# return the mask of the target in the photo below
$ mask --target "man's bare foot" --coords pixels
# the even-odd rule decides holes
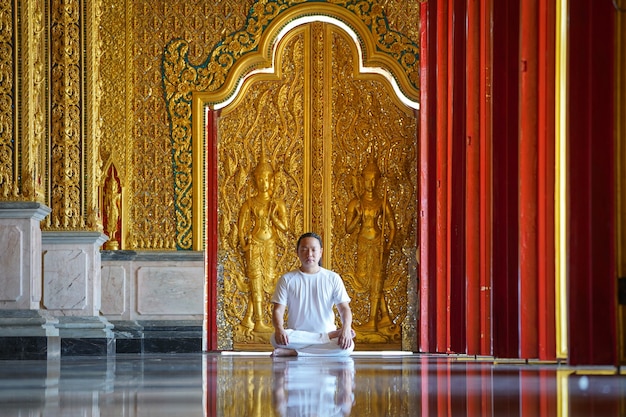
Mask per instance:
[[[293,350],[294,349],[280,348],[275,348],[271,355],[269,356],[274,357],[282,357],[293,356],[297,356],[297,351]]]
[[[328,335],[329,339],[333,339],[339,337],[341,334],[341,329],[337,329],[339,330],[332,331],[328,333]],[[352,328],[351,331],[352,338],[354,338],[356,335],[355,331]]]

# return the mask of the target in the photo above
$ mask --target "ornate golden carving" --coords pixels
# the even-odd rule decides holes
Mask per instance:
[[[374,237],[381,240],[378,250],[385,248],[382,238],[383,229],[382,206],[384,200],[386,216],[385,222],[386,248],[378,262],[381,266],[379,282],[364,286],[360,263],[365,255],[373,253],[374,249],[366,249],[362,233],[348,233],[345,226],[351,223],[350,210],[333,210],[333,268],[340,272],[352,297],[352,306],[358,342],[371,344],[382,343],[401,343],[402,324],[406,317],[409,280],[416,280],[415,274],[408,267],[416,251],[417,214],[417,139],[417,121],[411,110],[399,103],[377,77],[358,75],[358,63],[354,61],[353,45],[343,32],[335,30],[332,38],[333,52],[332,78],[336,81],[332,90],[333,117],[332,121],[333,137],[333,206],[346,208],[358,195],[363,205],[362,171],[371,155],[375,157],[381,173],[376,189],[372,191],[372,199],[382,203],[378,210],[369,214],[378,217],[377,224],[381,233]],[[370,274],[376,270],[375,264],[365,263]],[[396,234],[389,234],[393,221],[395,225]],[[372,316],[378,309],[376,303],[385,311]]]
[[[168,44],[163,55],[163,79],[168,111],[170,116],[174,151],[174,164],[175,206],[178,217],[177,226],[177,246],[184,249],[190,248],[192,243],[191,200],[188,195],[192,191],[191,176],[191,105],[193,94],[199,92],[212,92],[216,103],[233,95],[239,79],[252,69],[270,67],[273,43],[278,31],[295,18],[312,13],[330,15],[346,21],[352,26],[357,26],[368,65],[384,66],[389,68],[397,78],[399,86],[411,97],[417,100],[419,80],[419,58],[418,47],[403,35],[390,29],[381,7],[372,1],[337,1],[329,0],[325,7],[300,0],[276,0],[260,2],[252,8],[245,28],[223,39],[205,62],[197,66],[189,63],[189,41],[177,39]]]
[[[275,269],[279,275],[296,266],[296,258],[292,248],[296,238],[303,230],[315,230],[325,234],[326,248],[324,264],[343,275],[353,300],[354,319],[360,343],[401,347],[403,325],[406,318],[409,281],[417,279],[408,269],[416,251],[417,216],[416,119],[412,112],[394,98],[389,85],[378,75],[359,74],[359,64],[353,43],[343,30],[329,24],[314,22],[297,28],[283,38],[276,51],[276,75],[255,75],[245,82],[235,103],[223,109],[219,124],[219,195],[218,199],[220,263],[223,267],[223,295],[219,296],[225,319],[232,333],[224,332],[223,337],[232,337],[236,344],[267,344],[269,334],[250,330],[249,313],[255,309],[248,303],[257,302],[252,294],[240,227],[236,213],[248,211],[250,198],[256,195],[251,189],[251,173],[266,149],[276,171],[277,198],[285,202],[289,228],[284,233],[279,230]],[[381,172],[363,194],[364,185],[359,185],[370,154],[375,156]],[[363,222],[369,223],[381,248],[366,246]],[[265,323],[270,321],[269,297],[273,288],[269,286],[263,289]],[[373,250],[380,269],[365,259]],[[380,272],[369,279],[362,274],[364,269]]]
[[[230,327],[234,329],[233,338],[236,343],[263,343],[269,347],[269,332],[251,331],[246,318],[254,308],[249,304],[251,300],[261,298],[262,318],[266,323],[270,323],[270,308],[269,299],[278,276],[287,270],[294,268],[297,259],[293,254],[295,238],[293,234],[302,231],[303,195],[303,177],[304,131],[302,121],[304,117],[303,52],[303,38],[301,30],[282,46],[278,61],[280,78],[254,83],[253,87],[246,88],[250,93],[244,95],[236,107],[225,109],[219,125],[220,134],[219,157],[219,222],[220,250],[229,255],[223,259],[224,279],[224,313]],[[242,238],[250,238],[252,233],[244,218],[255,196],[253,172],[263,155],[267,155],[273,166],[272,200],[285,206],[283,215],[279,216],[280,228],[274,224],[272,231],[272,249],[275,259],[264,261],[276,263],[270,267],[274,272],[270,275],[263,271],[263,289],[258,288],[256,297],[250,290],[252,277],[246,267],[251,265],[246,257],[252,255],[244,250],[248,242],[241,242]],[[256,264],[255,268],[266,268],[270,265]]]
[[[110,239],[104,244],[104,248],[108,250],[116,250],[120,249],[121,223],[121,213],[122,209],[121,205],[122,195],[119,179],[115,166],[111,165],[108,170],[104,188],[103,199],[103,215],[104,231]]]
[[[256,188],[256,193],[244,202],[239,212],[237,227],[240,246],[245,254],[245,269],[250,295],[248,299],[246,313],[241,322],[242,327],[239,332],[247,333],[253,330],[257,333],[273,333],[273,327],[263,322],[266,315],[264,305],[267,293],[272,293],[277,281],[276,260],[277,256],[276,247],[277,234],[287,232],[288,226],[285,201],[274,196],[274,168],[266,159],[262,146],[260,160],[251,176]]]
[[[63,4],[58,0],[51,2],[51,25],[50,29],[51,43],[51,74],[50,78],[51,100],[51,117],[50,182],[51,192],[50,199],[51,215],[46,218],[47,228],[60,229],[75,229],[84,227],[85,223],[81,205],[83,192],[82,181],[84,174],[82,167],[82,152],[81,99],[83,95],[81,88],[81,64],[82,50],[80,42],[81,15],[78,1],[69,1]]]
[[[22,37],[23,41],[21,53],[23,66],[21,83],[23,87],[21,135],[24,139],[27,151],[22,153],[24,161],[22,165],[23,185],[22,195],[25,199],[45,202],[47,174],[48,174],[47,141],[48,135],[46,119],[46,65],[47,57],[45,47],[45,37],[47,33],[44,27],[43,1],[28,1],[22,11],[27,14],[27,18],[23,20]]]
[[[361,292],[369,292],[369,319],[360,326],[359,330],[378,332],[380,328],[391,326],[392,322],[383,291],[383,286],[387,276],[387,266],[389,254],[396,233],[395,216],[387,198],[387,189],[383,190],[384,196],[380,198],[377,186],[381,176],[377,163],[370,154],[370,160],[362,171],[362,187],[363,191],[350,201],[346,215],[346,232],[350,234],[357,233],[357,253],[356,268],[352,285]],[[355,184],[355,190],[362,188]]]
[[[91,1],[83,9],[81,1],[55,1],[50,6],[51,17],[50,21],[51,55],[50,84],[51,95],[50,183],[51,193],[49,197],[52,213],[46,220],[46,228],[66,230],[87,229],[102,230],[99,211],[98,194],[101,162],[99,158],[100,130],[99,105],[101,92],[99,66],[101,52],[98,31],[100,1]],[[83,29],[87,34],[83,46],[81,34]]]
[[[190,42],[186,51],[191,62],[198,62],[206,58],[212,48],[226,35],[242,28],[252,0],[232,0],[193,2],[178,0],[163,1],[158,8],[151,0],[121,1],[107,6],[105,20],[106,39],[113,45],[122,45],[120,51],[113,51],[118,56],[125,57],[126,69],[121,68],[116,56],[105,57],[109,71],[125,71],[127,83],[125,87],[118,83],[117,90],[127,101],[122,105],[109,101],[104,115],[108,153],[103,155],[104,160],[120,158],[127,171],[120,170],[122,185],[128,191],[125,196],[126,214],[124,220],[127,224],[123,240],[125,249],[191,249],[192,203],[191,188],[191,143],[180,140],[181,130],[171,130],[164,96],[161,63],[165,40],[183,38]],[[124,135],[119,135],[113,126],[123,127],[117,120],[125,120],[126,131]],[[174,113],[173,118],[190,118],[190,108],[187,113]],[[173,169],[173,161],[188,168]],[[118,28],[119,22],[126,21],[126,28]],[[125,149],[126,155],[119,153],[119,149]],[[198,220],[201,226],[204,220]],[[125,38],[118,34],[125,33]]]
[[[13,117],[15,104],[14,90],[15,86],[14,74],[15,64],[13,57],[15,48],[14,39],[13,10],[12,3],[3,5],[0,15],[0,77],[2,81],[0,85],[0,196],[4,199],[15,198],[19,196],[17,166],[17,160],[19,152]]]
[[[102,231],[103,227],[100,209],[99,195],[102,173],[102,161],[100,155],[100,149],[102,134],[102,122],[100,114],[102,91],[102,85],[100,69],[100,63],[102,52],[102,42],[99,29],[100,25],[102,5],[102,0],[91,0],[85,3],[84,9],[85,15],[83,24],[86,28],[86,53],[84,70],[85,76],[85,99],[84,110],[86,115],[85,120],[85,139],[82,148],[84,159],[86,177],[84,181],[84,200],[86,223],[86,228],[90,230],[97,230]]]

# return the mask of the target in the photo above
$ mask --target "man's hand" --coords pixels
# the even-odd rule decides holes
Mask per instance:
[[[277,344],[282,345],[288,345],[289,341],[288,336],[284,328],[283,323],[286,306],[278,303],[273,303],[272,320],[272,324],[275,330],[275,340]]]
[[[338,338],[338,345],[344,350],[349,348],[352,346],[354,334],[351,328],[349,327],[345,327],[341,329],[341,333]]]
[[[282,345],[288,345],[289,341],[287,333],[284,328],[280,328],[275,331],[275,339],[277,344]]]
[[[347,349],[351,347],[353,342],[353,338],[355,337],[355,333],[352,329],[352,313],[348,302],[344,302],[337,305],[338,310],[342,321],[342,325],[341,332],[338,338],[338,342],[339,346],[343,349]]]

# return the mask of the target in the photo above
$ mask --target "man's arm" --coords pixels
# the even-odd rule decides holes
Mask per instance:
[[[286,332],[284,328],[284,317],[286,306],[282,304],[277,303],[273,303],[272,322],[275,332],[275,339],[278,344],[283,345],[288,345],[289,343],[288,337]]]
[[[337,307],[342,323],[341,333],[338,339],[338,343],[341,348],[346,349],[350,348],[353,342],[352,325],[352,313],[348,302],[344,302],[337,305]]]

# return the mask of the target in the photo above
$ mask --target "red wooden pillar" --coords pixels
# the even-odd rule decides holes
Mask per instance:
[[[538,240],[538,268],[537,272],[538,284],[538,357],[545,360],[556,360],[556,315],[555,292],[555,242],[554,226],[555,137],[555,53],[556,5],[553,0],[539,0],[538,49],[538,94],[537,113],[538,135],[538,205],[537,210]]]
[[[537,330],[538,326],[537,305],[537,274],[538,270],[537,259],[537,201],[538,197],[537,176],[537,104],[537,80],[538,62],[537,57],[538,43],[537,39],[538,5],[537,0],[525,0],[520,3],[520,77],[519,174],[519,252],[520,323],[520,358],[538,358],[538,339]]]
[[[465,219],[466,289],[466,315],[467,353],[475,355],[480,353],[480,211],[480,99],[479,95],[480,89],[480,5],[478,0],[467,0],[467,27],[466,98],[466,174],[465,178],[466,192]]]
[[[610,1],[581,0],[569,3],[568,104],[567,138],[568,160],[568,265],[568,329],[569,333],[568,360],[571,365],[617,365],[616,304],[615,229],[615,189],[614,74],[615,9]]]
[[[419,150],[420,196],[419,200],[420,214],[420,227],[419,240],[420,261],[419,266],[420,286],[419,349],[423,352],[434,352],[436,348],[436,281],[436,244],[436,162],[436,119],[428,116],[430,112],[435,111],[437,103],[436,94],[435,71],[430,71],[430,62],[436,62],[436,49],[431,45],[436,38],[436,7],[425,1],[421,7],[420,42],[421,46],[420,67],[420,86],[421,84]]]
[[[448,114],[449,110],[448,103],[448,0],[437,0],[437,106],[436,110],[437,118],[437,244],[436,260],[437,264],[437,273],[436,277],[437,287],[437,352],[446,352],[448,348],[447,325],[448,307],[448,291],[447,287],[448,277],[448,254],[447,249],[448,227],[448,201],[447,197],[448,183]]]
[[[466,339],[466,317],[465,234],[466,172],[465,135],[466,121],[465,115],[466,107],[466,21],[466,0],[450,0],[448,10],[449,55],[448,66],[449,70],[448,77],[448,165],[448,246],[447,250],[448,262],[448,340],[450,352],[465,353],[467,348]]]
[[[480,10],[480,134],[480,225],[481,234],[480,239],[480,350],[481,355],[492,355],[491,297],[492,285],[492,217],[491,213],[492,201],[492,107],[492,87],[491,83],[492,75],[492,17],[493,5],[492,0],[482,0]]]
[[[493,228],[492,266],[493,354],[498,357],[517,358],[519,353],[518,264],[518,189],[518,150],[517,143],[519,121],[517,116],[519,105],[519,15],[520,9],[518,1],[493,1],[493,84],[492,95],[493,99],[492,164],[493,210],[492,214]]]
[[[204,321],[206,346],[204,346],[204,351],[213,351],[218,349],[217,322],[217,262],[218,240],[218,208],[217,204],[218,184],[218,123],[219,111],[207,110],[206,167],[206,173],[207,189],[205,213],[206,219],[205,265],[206,283],[205,316]]]

